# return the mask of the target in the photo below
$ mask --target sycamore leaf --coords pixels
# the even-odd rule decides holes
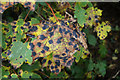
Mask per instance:
[[[8,77],[10,73],[9,69],[10,71],[10,67],[2,66],[2,78],[8,78]]]
[[[106,33],[111,31],[111,26],[110,26],[108,21],[104,22],[103,22],[100,24],[99,22],[95,29],[97,33],[97,36],[102,40],[106,38],[108,34],[109,33]]]
[[[14,68],[16,68],[20,67],[23,63],[25,61],[27,62],[25,63],[31,64],[32,63],[32,59],[31,54],[32,56],[32,51],[28,49],[27,48],[27,43],[25,43],[25,44],[19,41],[11,43],[13,44],[13,45],[10,50],[11,50],[11,54],[8,56],[8,60],[9,59],[11,64],[12,64]]]
[[[89,7],[93,7],[92,3],[88,2],[78,2],[77,4],[76,2],[75,9],[75,13],[74,11],[75,15],[74,13],[74,18],[77,18],[77,20],[80,26],[84,27],[84,23],[85,24],[87,19],[89,15],[85,13],[87,13],[87,11],[83,8],[87,6]]]
[[[86,23],[87,15],[85,15],[86,11],[86,10],[83,9],[82,6],[84,7],[85,5],[84,3],[84,6],[83,3],[77,3],[75,7],[75,13],[74,11],[75,15],[74,13],[74,18],[77,18],[77,20],[80,26],[84,26],[85,21]]]

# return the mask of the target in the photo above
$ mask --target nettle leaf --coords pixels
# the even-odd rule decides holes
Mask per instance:
[[[69,77],[67,73],[63,71],[58,74],[57,75],[53,73],[50,73],[50,78],[65,78],[65,79]]]
[[[99,50],[98,53],[99,53],[101,57],[105,57],[107,53],[107,49],[105,45],[104,44],[100,44],[99,46]]]
[[[12,64],[14,68],[16,68],[20,67],[23,63],[25,61],[27,62],[25,63],[31,64],[32,63],[32,59],[31,54],[32,56],[32,51],[27,48],[27,43],[23,43],[19,41],[11,43],[13,44],[13,45],[10,50],[11,50],[11,54],[8,56],[8,60],[9,59],[11,64]]]
[[[39,78],[41,80],[42,79],[40,75],[37,74],[32,72],[24,71],[20,70],[20,74],[21,78]]]
[[[105,62],[103,61],[98,61],[96,65],[95,66],[95,71],[99,74],[101,74],[104,78],[104,76],[106,73],[106,66],[107,66]]]
[[[91,58],[89,61],[88,67],[88,71],[92,71],[94,69],[95,65],[95,62],[94,64]]]
[[[109,21],[104,22],[100,23],[102,24],[98,23],[98,27],[97,25],[95,29],[97,33],[97,35],[101,40],[102,40],[106,38],[108,34],[109,33],[106,33],[111,31],[111,27],[108,22]]]
[[[25,64],[22,65],[21,68],[23,71],[27,71],[30,72],[39,70],[41,67],[40,63],[41,62],[37,61],[35,63],[31,65]]]
[[[2,78],[8,78],[8,77],[10,73],[9,69],[10,71],[10,67],[2,66]]]
[[[94,35],[90,34],[86,35],[88,36],[88,43],[91,45],[95,46],[97,42],[97,41]]]

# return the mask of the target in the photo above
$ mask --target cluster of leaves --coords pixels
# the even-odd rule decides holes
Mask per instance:
[[[80,51],[78,51],[72,56],[76,57],[75,62],[72,64],[71,69],[67,68],[62,68],[63,70],[58,74],[57,75],[50,72],[46,66],[46,68],[42,68],[43,66],[42,67],[40,63],[41,61],[40,60],[33,63],[32,64],[32,59],[31,54],[32,56],[32,51],[27,48],[28,44],[26,41],[27,40],[26,33],[26,32],[30,30],[26,29],[28,28],[24,29],[23,25],[25,25],[25,21],[23,20],[26,16],[28,12],[29,9],[25,9],[27,10],[23,10],[21,14],[18,16],[19,18],[18,20],[13,22],[13,20],[9,19],[8,21],[13,23],[3,24],[6,22],[2,23],[1,36],[2,34],[2,50],[3,48],[2,59],[3,61],[2,68],[0,68],[1,71],[2,69],[2,77],[0,77],[1,78],[15,78],[19,79],[24,78],[41,78],[39,79],[46,78],[60,78],[64,79],[72,77],[76,78],[80,78],[85,79],[87,75],[87,78],[91,78],[93,79],[98,75],[104,76],[106,73],[106,62],[100,59],[95,58],[92,58],[92,52],[90,55],[90,59],[84,59],[88,57],[83,53],[89,53],[89,51],[87,51],[82,47],[81,46]],[[107,22],[106,23],[104,22],[100,23],[99,20],[100,20],[100,16],[102,16],[102,10],[98,9],[99,8],[94,8],[92,3],[90,2],[81,2],[79,3],[70,3],[69,6],[66,4],[58,3],[62,5],[58,5],[61,6],[67,6],[65,7],[60,7],[57,12],[56,10],[57,10],[56,4],[52,3],[50,3],[55,10],[53,11],[56,11],[55,16],[60,20],[63,19],[65,19],[64,12],[65,12],[72,9],[75,10],[73,14],[74,14],[74,18],[77,18],[78,25],[80,26],[79,29],[80,31],[84,31],[86,34],[87,40],[89,45],[93,47],[94,47],[97,45],[99,45],[99,50],[98,53],[100,54],[100,58],[104,58],[105,57],[107,53],[107,49],[105,45],[105,43],[103,40],[100,44],[97,42],[100,42],[100,40],[95,37],[94,32],[97,32],[97,36],[102,40],[105,39],[106,38],[108,34],[107,32],[110,32],[111,28]],[[46,3],[37,2],[35,5],[35,11],[29,13],[27,20],[31,19],[30,24],[35,24],[40,23],[40,20],[45,19],[47,20],[48,16],[49,16],[52,14],[50,9],[49,8]],[[54,22],[56,22],[57,21],[55,17],[51,17],[48,19]],[[48,61],[51,59],[50,54],[49,56],[45,57]],[[15,28],[11,26],[14,24],[16,24]],[[33,41],[36,38],[32,38]],[[17,7],[20,8],[19,4]],[[61,8],[64,8],[62,11]],[[34,34],[37,35],[37,33]],[[88,29],[83,29],[86,28]],[[50,76],[45,76],[48,75]]]

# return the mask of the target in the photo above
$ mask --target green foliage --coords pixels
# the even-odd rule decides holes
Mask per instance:
[[[23,71],[27,71],[30,72],[39,70],[41,67],[40,63],[37,61],[31,65],[25,64],[22,65],[21,68]]]
[[[95,46],[97,42],[95,36],[91,34],[86,35],[88,36],[88,43],[91,45]]]
[[[10,67],[2,66],[2,78],[8,78],[9,74],[10,74]]]
[[[21,74],[20,72],[21,78],[39,78],[41,80],[41,79],[40,75],[37,74],[32,72],[24,71],[21,70]]]
[[[101,44],[99,45],[99,49],[98,53],[99,53],[101,57],[105,57],[107,53],[107,49],[105,45],[106,44]]]
[[[10,50],[11,52],[8,57],[8,59],[9,59],[11,64],[12,64],[14,68],[16,68],[20,67],[23,63],[24,62],[26,61],[26,63],[31,64],[32,63],[32,59],[31,54],[32,53],[31,50],[27,49],[27,44],[29,43],[25,43],[25,44],[21,42],[17,41],[18,42],[13,42],[13,44],[11,45],[13,45]]]
[[[56,78],[63,79],[61,78],[67,79],[68,78],[68,74],[65,72],[63,71],[61,72],[57,75],[53,73],[50,73],[50,78],[53,79],[51,78]]]
[[[103,61],[98,61],[98,62],[95,66],[96,71],[99,75],[100,73],[104,78],[104,76],[106,73],[106,63]]]
[[[74,14],[75,12],[74,18],[77,18],[78,20],[78,24],[79,22],[80,26],[83,26],[86,21],[87,17],[89,16],[85,15],[86,11],[87,10],[85,10],[81,7],[84,7],[88,4],[85,2],[83,3],[76,3],[75,10]]]
[[[100,74],[103,78],[106,74],[106,72],[107,62],[102,60],[107,56],[108,50],[105,42],[106,40],[102,41],[108,36],[108,32],[112,31],[111,30],[111,27],[108,21],[104,22],[99,20],[101,15],[102,17],[102,10],[101,10],[96,7],[94,7],[93,3],[89,2],[75,2],[77,3],[72,2],[69,6],[69,2],[67,3],[61,2],[59,6],[58,4],[60,2],[53,4],[55,3],[49,3],[51,6],[51,8],[44,2],[36,2],[35,7],[35,11],[31,8],[34,6],[30,6],[31,11],[28,15],[29,9],[23,4],[25,3],[20,3],[25,7],[21,7],[18,3],[18,5],[16,5],[16,10],[13,11],[18,13],[17,19],[11,16],[10,17],[10,10],[9,10],[2,14],[9,14],[3,21],[2,24],[1,22],[2,28],[0,25],[0,49],[2,45],[2,56],[3,64],[1,69],[0,67],[0,79],[5,78],[15,78],[19,79],[28,78],[39,78],[40,80],[44,79],[46,80],[46,77],[49,77],[51,79],[56,78],[63,79],[72,78],[70,77],[76,78],[80,78],[83,80],[89,79],[93,79]],[[71,18],[69,17],[73,16],[77,19],[77,23],[73,23],[75,19]],[[119,31],[119,27],[117,25],[114,30],[112,27],[112,30],[117,31]],[[67,47],[71,51],[68,57]],[[119,53],[118,49],[117,48],[117,52],[115,48],[115,53]],[[42,34],[42,38],[46,38],[44,40],[40,39]],[[76,45],[77,43],[77,48],[72,48]],[[96,34],[97,32],[97,36],[101,39],[96,38]],[[59,40],[62,36],[63,39],[59,41]],[[27,20],[24,20],[26,16],[27,16]],[[57,21],[55,17],[56,16],[59,21]],[[53,36],[51,36],[51,32],[53,32]],[[61,43],[63,44],[56,43],[57,41]],[[66,14],[67,11],[70,14]],[[89,45],[93,45],[90,48]],[[97,56],[99,52],[100,56]],[[51,10],[52,7],[53,11],[53,13]],[[70,36],[71,34],[75,36]],[[103,43],[98,43],[101,41]],[[55,16],[52,15],[55,13]],[[65,53],[66,54],[61,54],[61,53]],[[52,40],[51,42],[50,44],[50,40]],[[6,65],[10,65],[9,67]],[[50,67],[54,67],[53,69]],[[68,43],[71,42],[72,44]],[[87,56],[90,55],[90,57]],[[62,26],[65,25],[67,26]],[[55,27],[57,26],[58,28]],[[59,29],[61,28],[62,30]],[[64,32],[59,32],[62,31]],[[83,33],[85,32],[86,34]],[[88,45],[87,43],[88,40]],[[84,47],[87,46],[86,48]],[[43,55],[42,53],[43,50]],[[58,63],[60,62],[61,64]]]

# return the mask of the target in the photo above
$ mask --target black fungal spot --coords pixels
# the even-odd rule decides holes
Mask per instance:
[[[43,49],[47,51],[49,50],[49,47],[48,46],[44,46]]]
[[[49,33],[50,35],[51,38],[54,34],[54,32],[51,32]]]
[[[43,39],[48,38],[43,35],[40,35],[40,38],[38,39],[45,40]]]
[[[37,44],[38,47],[41,47],[41,43],[39,41]]]
[[[60,62],[61,61],[57,60],[55,62],[57,66],[60,66]]]
[[[16,28],[16,26],[11,26],[14,28]]]
[[[97,14],[96,16],[95,14],[95,18],[98,18]]]
[[[55,68],[57,68],[57,65],[55,65]]]
[[[53,57],[58,58],[59,58],[59,55],[56,55]]]
[[[59,69],[57,69],[56,72],[57,74],[59,71]]]
[[[51,69],[54,69],[54,66],[51,66]]]
[[[89,17],[88,20],[91,20],[91,17]]]
[[[67,43],[70,45],[73,45],[72,42]]]
[[[65,52],[68,53],[69,51],[67,48]]]
[[[21,27],[22,30],[25,28]]]
[[[46,61],[46,59],[43,59],[42,63],[44,64]]]
[[[44,25],[42,28],[44,30],[48,28],[49,28],[49,26],[45,24]]]
[[[49,64],[53,63],[49,60],[48,63]]]
[[[52,31],[53,27],[51,27],[47,30],[50,32]]]
[[[62,28],[59,28],[59,32],[62,33]]]
[[[71,64],[71,60],[67,62],[68,67],[70,64]]]
[[[55,25],[54,28],[54,30],[59,26],[57,25]]]
[[[36,52],[32,52],[32,55],[35,56],[36,54]]]
[[[52,72],[53,73],[55,73],[54,69]]]
[[[22,58],[22,56],[19,57]]]
[[[45,53],[44,49],[43,51],[42,49],[41,53]]]
[[[53,40],[49,40],[49,44],[52,44],[53,42]]]
[[[70,38],[71,41],[74,42],[75,38]]]

